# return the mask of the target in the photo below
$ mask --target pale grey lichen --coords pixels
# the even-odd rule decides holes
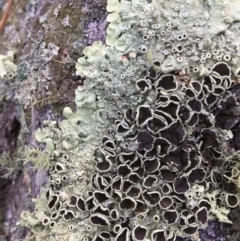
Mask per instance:
[[[2,78],[10,80],[16,75],[17,67],[16,63],[15,65],[14,62],[14,51],[9,51],[7,55],[0,55],[0,78]]]
[[[231,39],[240,35],[240,17],[237,11],[238,1],[213,1],[211,5],[200,1],[153,1],[137,0],[127,1],[109,0],[107,8],[109,25],[107,30],[106,45],[98,41],[83,50],[83,55],[76,64],[77,74],[85,77],[84,87],[77,87],[75,100],[77,110],[73,111],[67,106],[63,112],[66,119],[60,123],[47,122],[44,128],[36,132],[36,140],[45,143],[51,159],[50,180],[47,188],[36,202],[37,211],[32,214],[23,213],[23,223],[33,228],[34,232],[40,232],[43,239],[51,236],[53,240],[92,240],[96,241],[113,240],[132,240],[174,241],[177,236],[187,237],[198,240],[198,229],[206,227],[208,220],[217,219],[222,222],[232,223],[227,216],[231,209],[239,204],[238,197],[221,189],[215,176],[222,171],[220,166],[216,166],[217,171],[209,166],[214,161],[222,161],[235,150],[225,150],[225,145],[232,137],[231,133],[216,126],[216,120],[212,112],[240,105],[229,90],[236,82],[234,78],[238,77],[240,50],[238,41]],[[232,168],[232,177],[227,177],[228,181],[238,183],[239,172],[235,175],[235,163]],[[37,241],[40,235],[35,235]]]

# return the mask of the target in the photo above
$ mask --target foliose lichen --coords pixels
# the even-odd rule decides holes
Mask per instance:
[[[102,241],[109,240],[122,241],[132,240],[174,241],[177,236],[198,240],[198,229],[205,228],[208,220],[217,219],[222,222],[231,223],[227,216],[230,210],[238,206],[239,202],[237,195],[226,191],[219,181],[223,160],[234,153],[234,149],[225,149],[226,145],[232,137],[232,133],[217,126],[215,116],[219,110],[239,106],[237,99],[230,91],[231,87],[236,84],[239,76],[239,64],[240,51],[238,37],[240,33],[240,15],[236,10],[238,5],[237,1],[212,2],[190,1],[156,1],[136,0],[128,1],[108,0],[107,8],[109,25],[107,30],[106,45],[98,41],[83,50],[84,56],[78,59],[76,66],[77,74],[85,77],[84,86],[77,89],[75,99],[77,111],[73,112],[68,106],[62,111],[66,119],[60,123],[46,122],[44,128],[36,132],[37,141],[44,142],[51,158],[50,182],[36,201],[36,211],[31,214],[24,212],[21,221],[35,232],[35,240],[42,238],[50,238],[54,240],[86,240]],[[233,164],[230,174],[225,180],[232,180],[238,184],[239,174],[234,174],[238,164]]]
[[[9,51],[7,55],[0,55],[0,70],[1,68],[0,74],[0,78],[11,79],[16,75],[17,67],[14,63],[14,51]]]

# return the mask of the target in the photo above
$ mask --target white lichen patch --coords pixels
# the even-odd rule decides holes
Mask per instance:
[[[62,25],[65,27],[71,26],[70,25],[69,20],[70,18],[68,14],[62,21]]]
[[[62,7],[60,3],[54,10],[54,16],[57,17],[58,17],[59,14]]]

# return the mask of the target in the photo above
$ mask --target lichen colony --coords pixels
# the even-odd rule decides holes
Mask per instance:
[[[220,172],[224,172],[222,162],[236,151],[227,146],[233,136],[232,132],[216,125],[216,117],[219,111],[237,110],[239,105],[236,96],[231,92],[231,88],[238,83],[240,72],[240,45],[239,41],[240,29],[240,15],[237,10],[239,6],[238,1],[195,1],[177,0],[173,1],[153,0],[107,0],[108,23],[106,45],[98,41],[85,48],[76,65],[77,74],[85,77],[84,85],[76,89],[76,112],[67,107],[62,111],[66,118],[57,127],[57,122],[46,122],[44,128],[36,132],[36,139],[40,142],[44,142],[51,158],[50,181],[36,202],[37,210],[33,213],[24,212],[22,216],[23,223],[33,228],[39,235],[35,235],[35,240],[40,240],[40,236],[48,240],[123,241],[133,240],[174,241],[177,236],[198,240],[198,229],[205,228],[209,220],[217,219],[222,222],[231,223],[227,216],[231,209],[237,207],[239,202],[236,194],[226,191],[217,176]],[[233,178],[221,176],[225,182],[238,179],[238,173],[228,164],[228,172],[237,174]]]

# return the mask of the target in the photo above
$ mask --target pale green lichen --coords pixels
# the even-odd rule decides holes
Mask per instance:
[[[43,152],[43,151],[37,149],[29,146],[25,146],[22,155],[23,155],[22,160],[24,161],[23,164],[24,165],[28,164],[29,162],[32,166],[33,164],[34,169],[40,170],[43,169],[49,169],[50,165],[50,160],[48,154]]]
[[[208,166],[213,160],[221,162],[235,150],[225,150],[226,143],[233,137],[232,133],[215,126],[216,120],[211,112],[221,106],[232,106],[237,105],[236,99],[229,90],[234,83],[233,74],[238,75],[240,51],[238,40],[232,41],[240,35],[240,17],[237,11],[238,1],[213,1],[212,5],[199,1],[140,1],[108,0],[107,8],[109,25],[107,29],[106,46],[98,41],[84,50],[76,65],[77,74],[85,77],[84,87],[78,87],[75,94],[76,112],[67,107],[62,112],[66,119],[59,123],[46,121],[44,128],[36,132],[36,140],[46,143],[46,150],[51,158],[50,179],[47,188],[36,201],[36,207],[39,211],[23,215],[23,223],[42,235],[35,234],[35,240],[51,237],[55,240],[92,240],[101,241],[106,239],[118,241],[123,240],[136,239],[137,230],[142,230],[138,240],[175,240],[177,236],[190,237],[194,240],[198,240],[198,228],[206,228],[208,220],[217,219],[222,222],[231,223],[227,215],[231,211],[225,197],[231,195],[220,190],[216,177],[222,170],[219,165],[209,171]],[[239,175],[237,163],[232,165],[232,176],[227,179],[238,184]],[[164,199],[173,201],[168,209],[160,208],[159,203]],[[53,212],[59,213],[55,220],[52,216]]]
[[[10,80],[16,75],[17,67],[15,63],[14,65],[14,51],[9,51],[7,55],[0,55],[0,78],[2,78]]]

